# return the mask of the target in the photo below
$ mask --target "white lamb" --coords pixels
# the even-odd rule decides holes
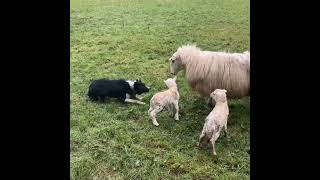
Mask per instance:
[[[212,144],[212,151],[213,155],[216,155],[215,147],[215,143],[218,138],[219,138],[222,128],[224,128],[225,135],[227,135],[227,123],[229,112],[229,111],[226,94],[227,91],[223,89],[216,89],[215,91],[210,94],[210,97],[214,99],[216,103],[214,108],[206,118],[204,126],[201,134],[199,140],[198,146],[200,147],[200,146],[205,139],[208,144],[209,140]]]
[[[180,96],[177,87],[176,81],[176,77],[172,78],[174,79],[170,78],[164,81],[164,82],[169,89],[168,90],[156,93],[151,99],[150,102],[150,108],[148,112],[150,117],[152,121],[155,126],[159,126],[159,125],[156,119],[156,115],[164,109],[166,109],[170,111],[174,117],[175,120],[179,120],[179,106],[178,104]]]

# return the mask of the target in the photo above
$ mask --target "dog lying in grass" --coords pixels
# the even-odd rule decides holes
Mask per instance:
[[[148,112],[149,115],[152,120],[152,122],[155,126],[159,126],[159,125],[156,119],[156,115],[164,109],[169,110],[172,114],[173,115],[175,120],[179,120],[179,108],[178,104],[180,96],[177,87],[176,81],[176,77],[172,78],[174,79],[170,78],[164,81],[164,82],[169,89],[168,90],[156,93],[151,99],[150,102],[150,108]]]
[[[200,146],[204,140],[208,143],[210,141],[212,145],[212,151],[213,155],[216,155],[215,147],[215,143],[218,138],[219,138],[222,128],[224,128],[225,135],[227,135],[227,121],[229,113],[229,109],[228,106],[226,93],[227,91],[223,89],[217,89],[209,95],[209,96],[215,100],[215,106],[208,116],[206,118],[204,126],[201,134],[199,140],[198,146],[200,147]]]
[[[120,79],[119,80],[97,79],[99,80],[95,80],[89,85],[88,95],[91,101],[96,101],[100,100],[101,102],[105,102],[106,98],[111,97],[117,98],[123,103],[127,102],[141,104],[146,104],[143,102],[141,102],[142,98],[136,96],[149,91],[150,87],[145,86],[145,84],[140,80],[134,80],[136,81]]]

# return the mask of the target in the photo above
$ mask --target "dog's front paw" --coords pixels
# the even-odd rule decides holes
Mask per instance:
[[[156,123],[152,123],[156,126],[159,126],[159,124],[155,122]]]

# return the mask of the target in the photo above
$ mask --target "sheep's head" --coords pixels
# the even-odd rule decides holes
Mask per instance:
[[[174,75],[176,75],[181,69],[182,71],[183,66],[182,68],[182,64],[180,56],[178,53],[179,52],[175,52],[169,59],[170,67],[170,73]]]
[[[176,81],[176,77],[177,79],[176,75],[174,78],[169,78],[166,80],[164,82],[168,88],[170,88],[176,86],[177,86]]]
[[[217,102],[223,102],[227,101],[226,91],[227,93],[227,91],[223,89],[216,89],[215,91],[210,94],[210,97],[214,99],[216,103]]]

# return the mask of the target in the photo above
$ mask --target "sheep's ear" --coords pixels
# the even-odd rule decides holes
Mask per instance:
[[[173,79],[176,81],[177,77],[176,75]]]
[[[227,91],[228,90],[224,90],[225,94]]]

